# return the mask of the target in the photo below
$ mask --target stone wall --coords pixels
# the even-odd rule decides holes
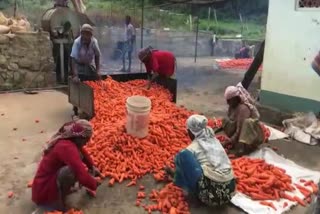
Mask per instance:
[[[11,35],[0,35],[0,90],[6,90],[41,87],[46,87],[52,84],[52,72],[54,67],[52,53],[52,46],[49,38],[49,34],[44,32],[38,33],[29,32],[27,33],[19,33]]]

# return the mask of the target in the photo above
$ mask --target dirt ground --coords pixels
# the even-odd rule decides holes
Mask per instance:
[[[43,143],[58,129],[61,124],[71,119],[72,107],[68,103],[67,96],[62,93],[54,91],[48,91],[33,95],[26,95],[22,93],[6,94],[0,94],[0,148],[2,152],[0,159],[1,182],[0,187],[0,213],[15,214],[30,214],[35,208],[31,200],[31,191],[26,186],[28,181],[32,179],[40,157]],[[178,104],[184,105],[190,109],[202,112],[209,116],[221,117],[225,114],[226,108],[223,93],[226,86],[238,83],[242,79],[243,72],[237,71],[219,71],[213,69],[212,60],[204,59],[199,59],[196,65],[189,59],[178,59],[179,67],[177,75],[178,83]],[[69,199],[71,205],[91,214],[104,214],[108,213],[121,214],[132,214],[145,213],[142,209],[135,207],[136,187],[128,188],[121,184],[109,189],[104,183],[97,191],[97,198],[91,200],[82,192],[71,195]],[[318,146],[313,147],[289,141],[270,142],[279,148],[279,153],[305,167],[315,170],[320,170],[319,154],[320,150]],[[212,209],[205,207],[191,207],[191,212],[196,214],[219,213],[231,214],[243,212],[231,206],[220,209]],[[151,177],[147,176],[140,183],[146,186],[147,191],[159,186]],[[291,213],[306,213],[306,209],[297,206]],[[15,195],[13,199],[7,199],[7,191],[14,191]],[[253,92],[257,92],[257,79],[252,88]]]

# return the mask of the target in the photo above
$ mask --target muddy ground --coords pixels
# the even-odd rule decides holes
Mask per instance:
[[[55,91],[48,91],[33,95],[26,95],[22,93],[6,94],[0,94],[0,148],[2,152],[0,159],[1,182],[0,187],[0,213],[17,214],[29,214],[36,208],[31,201],[31,191],[26,186],[28,181],[32,179],[41,154],[42,145],[58,128],[61,124],[71,119],[72,109],[65,94]],[[206,115],[219,117],[225,115],[226,108],[223,93],[226,86],[238,83],[241,79],[244,72],[236,71],[222,71],[214,70],[212,60],[204,59],[199,59],[197,64],[193,63],[191,59],[178,59],[179,67],[177,75],[178,83],[178,104],[184,105],[190,109],[205,113]],[[123,214],[132,214],[145,213],[143,210],[134,206],[136,195],[136,187],[128,188],[121,184],[109,189],[105,184],[99,187],[96,199],[90,199],[82,192],[74,194],[69,198],[70,204],[85,211],[85,213],[96,214],[116,213]],[[320,147],[310,147],[299,143],[287,141],[280,141],[270,143],[279,147],[279,152],[292,160],[305,167],[316,170],[320,169],[319,155]],[[191,212],[196,214],[231,213],[242,213],[240,210],[230,206],[220,209],[192,206]],[[140,182],[149,190],[160,186],[151,177],[147,176]],[[297,206],[291,213],[305,213],[306,209]],[[15,195],[13,199],[7,199],[7,192],[13,190]],[[256,93],[258,84],[256,79],[251,90]]]

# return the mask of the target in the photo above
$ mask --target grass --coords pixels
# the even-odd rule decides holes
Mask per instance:
[[[199,26],[199,30],[204,31],[215,32],[220,38],[227,37],[234,37],[240,33],[245,39],[262,40],[265,35],[265,25],[259,18],[248,20],[242,26],[239,20],[230,19],[220,20],[218,16],[218,24],[214,20],[200,19]],[[123,4],[122,0],[113,1],[91,0],[86,2],[86,6],[89,14],[93,15],[98,14],[106,16],[111,16],[115,19],[122,19],[117,23],[122,23],[123,16],[127,14],[131,15],[135,20],[138,26],[141,22],[141,10],[138,6],[134,7],[134,3]],[[190,31],[189,16],[188,14],[179,14],[167,11],[161,11],[156,8],[151,8],[147,5],[148,8],[145,10],[144,23],[145,28],[168,28],[183,31]],[[39,22],[39,18],[43,11],[51,7],[52,7],[52,0],[24,0],[24,5],[22,5],[22,0],[18,0],[18,9],[23,11],[33,22]],[[193,31],[195,28],[195,23],[193,26]],[[172,11],[173,7],[169,10]]]

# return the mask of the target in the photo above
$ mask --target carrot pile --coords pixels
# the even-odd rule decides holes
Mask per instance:
[[[267,163],[262,159],[253,159],[245,157],[243,157],[236,159],[232,160],[232,164],[234,172],[237,182],[237,191],[242,193],[248,196],[254,200],[261,200],[260,204],[271,207],[276,210],[276,208],[272,203],[264,200],[275,200],[279,201],[281,198],[296,202],[303,206],[307,206],[306,205],[305,201],[310,202],[311,200],[311,195],[317,193],[318,189],[316,184],[312,181],[305,181],[303,185],[296,183],[294,185],[290,176],[286,174],[285,170]],[[300,199],[297,195],[292,195],[295,190],[300,191],[304,197]],[[286,201],[283,205],[283,208],[287,206]]]
[[[136,206],[144,208],[148,213],[150,213],[154,211],[159,211],[163,213],[176,214],[190,214],[188,204],[185,200],[184,198],[182,189],[176,186],[172,183],[171,183],[169,184],[168,184],[162,189],[160,191],[156,190],[152,190],[148,197],[146,196],[145,192],[138,192],[137,195]],[[143,200],[146,200],[147,198],[154,203],[148,205],[143,203]]]
[[[172,96],[168,90],[155,84],[150,90],[146,90],[146,80],[137,80],[126,82],[118,82],[110,78],[101,82],[87,82],[94,90],[96,115],[91,121],[94,128],[94,134],[86,149],[91,156],[95,164],[105,177],[110,177],[109,185],[112,186],[116,183],[121,183],[125,180],[130,179],[134,181],[151,172],[157,181],[161,181],[165,180],[165,175],[163,169],[165,165],[173,167],[173,158],[181,149],[186,147],[190,143],[187,134],[185,124],[187,118],[194,113],[184,108],[178,107],[171,102]],[[142,95],[150,98],[152,102],[152,109],[150,117],[149,134],[145,139],[138,139],[127,134],[125,130],[126,114],[126,109],[125,107],[126,99],[133,95]],[[214,125],[220,122],[210,120],[210,124]]]
[[[84,212],[80,211],[74,209],[72,209],[66,212],[57,211],[47,212],[44,214],[84,214],[82,213]]]
[[[153,85],[150,90],[146,89],[146,80],[136,80],[125,82],[119,82],[112,80],[109,76],[106,80],[97,82],[85,82],[94,89],[94,95],[95,117],[91,120],[94,130],[91,140],[85,148],[104,177],[110,177],[109,186],[113,186],[117,183],[121,183],[126,180],[130,180],[127,186],[132,186],[136,185],[138,179],[151,172],[156,181],[168,181],[163,169],[165,165],[174,168],[173,158],[180,150],[188,146],[190,142],[185,125],[186,119],[194,113],[182,107],[178,107],[172,101],[172,96],[168,90],[158,85]],[[125,130],[126,116],[126,109],[125,104],[127,98],[134,95],[141,95],[150,98],[152,102],[152,108],[150,116],[149,131],[149,135],[142,139],[135,138],[127,134]],[[142,205],[142,199],[147,197],[142,188],[137,194],[137,200],[136,205],[141,206],[149,212],[156,210],[166,213],[188,213],[187,203],[183,200],[182,194],[182,190],[170,184],[158,192],[154,190],[150,198],[157,204],[149,205]],[[209,126],[216,128],[221,126],[221,120],[209,119]],[[221,140],[226,139],[222,135]]]
[[[223,69],[236,69],[245,70],[249,68],[253,60],[254,59],[229,59],[231,60],[223,61],[218,61],[218,65]],[[262,66],[258,69],[261,70],[262,70]]]

